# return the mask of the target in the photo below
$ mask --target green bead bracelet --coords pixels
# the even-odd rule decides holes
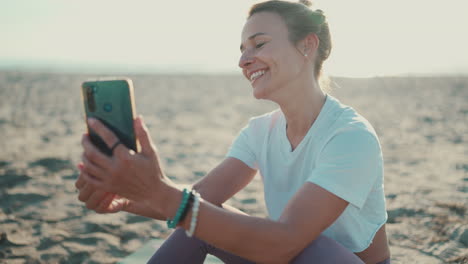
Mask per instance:
[[[185,188],[183,190],[183,197],[180,205],[173,220],[168,218],[167,223],[168,228],[175,228],[180,220],[181,217],[188,203],[188,201],[190,196],[190,192]]]

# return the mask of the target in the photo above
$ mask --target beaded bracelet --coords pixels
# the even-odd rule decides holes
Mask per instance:
[[[184,188],[183,191],[183,197],[180,205],[178,209],[174,218],[175,219],[169,219],[167,220],[167,224],[168,228],[175,228],[180,220],[180,218],[184,210],[187,205],[190,195],[190,194],[186,188]]]
[[[186,234],[188,237],[192,237],[194,233],[196,227],[197,221],[198,211],[199,213],[200,200],[201,198],[199,193],[195,193],[193,209],[192,210],[192,216],[189,230],[187,231],[186,229]]]
[[[180,218],[179,223],[183,221],[186,217],[188,213],[189,212],[191,207],[193,207],[194,197],[194,192],[197,192],[193,190],[190,192],[190,196],[187,205],[184,210]]]

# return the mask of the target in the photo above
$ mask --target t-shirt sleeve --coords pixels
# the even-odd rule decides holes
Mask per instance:
[[[255,153],[255,149],[253,137],[252,132],[252,119],[248,125],[241,130],[233,142],[228,151],[225,157],[231,157],[236,158],[240,160],[253,169],[258,169],[257,157]]]
[[[379,177],[383,177],[383,166],[382,155],[379,142],[374,134],[364,130],[349,130],[340,133],[331,138],[322,150],[317,160],[316,165],[307,181],[316,184],[361,209],[364,204],[376,181]]]

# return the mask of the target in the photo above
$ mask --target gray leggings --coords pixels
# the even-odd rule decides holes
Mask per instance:
[[[248,260],[212,246],[205,242],[197,238],[190,238],[186,236],[184,229],[178,227],[155,253],[149,261],[149,264],[159,263],[163,264],[167,263],[182,264],[188,263],[191,264],[203,264],[207,254],[214,255],[225,263],[232,264],[249,264],[254,262]],[[358,263],[364,263],[356,255],[335,241],[325,236],[321,235],[305,248],[291,263],[296,264],[315,263],[327,264],[328,263],[347,263],[351,264]],[[389,259],[380,264],[390,264]]]

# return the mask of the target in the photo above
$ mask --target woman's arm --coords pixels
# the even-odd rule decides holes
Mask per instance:
[[[245,164],[236,158],[228,157],[226,159],[199,181],[193,185],[193,188],[198,191],[203,199],[215,205],[220,206],[242,189],[254,178],[256,171]]]
[[[201,203],[199,211],[195,236],[217,247],[253,261],[261,263],[287,263],[298,254],[312,241],[338,218],[349,203],[313,183],[306,183],[289,202],[278,222],[272,220],[238,214],[223,210],[205,201]],[[169,187],[167,195],[169,201],[163,212],[170,217],[174,216],[182,196],[181,191]],[[191,216],[191,212],[180,225],[189,230]]]

